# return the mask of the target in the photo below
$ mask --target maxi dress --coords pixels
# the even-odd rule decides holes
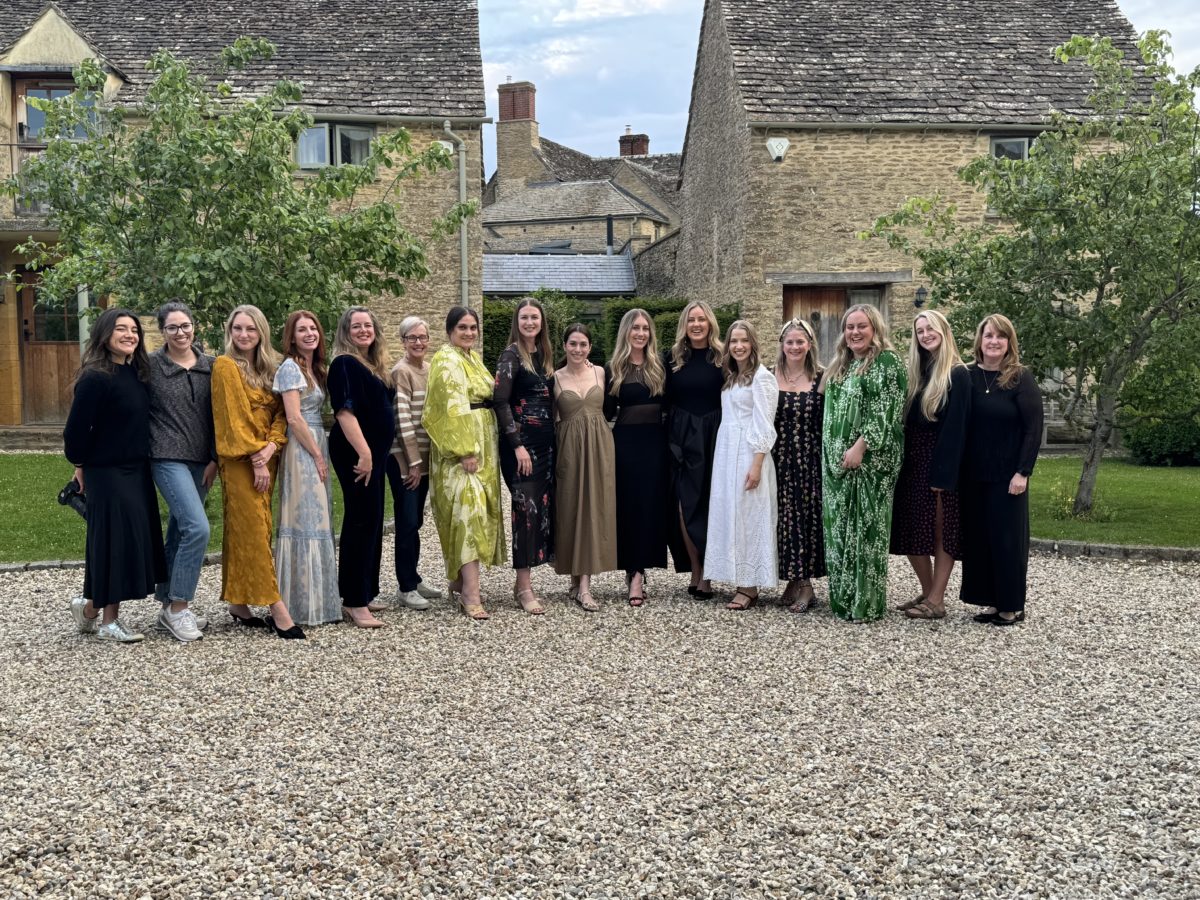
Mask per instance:
[[[864,362],[853,360],[841,380],[826,379],[823,438],[823,508],[831,610],[841,618],[864,622],[880,618],[886,613],[886,587],[893,492],[903,459],[903,416],[907,379],[904,365],[894,351],[884,350],[864,369]],[[843,455],[862,436],[868,445],[858,469],[842,469]]]
[[[564,390],[559,379],[555,381],[555,407],[558,419],[556,430],[558,453],[556,467],[556,550],[555,569],[559,574],[577,576],[592,575],[617,569],[617,509],[615,487],[615,454],[612,433],[604,417],[606,382],[602,369],[595,367],[593,384],[580,395],[574,390]]]
[[[516,343],[503,350],[498,360],[494,389],[494,408],[500,431],[500,461],[502,473],[511,495],[512,564],[514,569],[531,568],[554,560],[554,508],[555,430],[553,414],[552,377],[545,374],[541,352],[532,353],[533,372],[523,366]],[[530,454],[531,471],[523,476],[517,472],[516,450],[522,447]]]
[[[672,481],[673,506],[678,507],[678,512],[671,516],[669,540],[677,572],[689,572],[691,565],[678,521],[681,514],[687,536],[697,550],[702,564],[705,557],[711,481],[716,438],[720,422],[723,378],[714,353],[707,350],[693,353],[678,371],[674,371],[671,351],[664,352],[664,364],[667,368],[668,444]]]
[[[779,578],[784,581],[817,579],[826,575],[825,543],[822,516],[822,432],[824,396],[819,389],[822,373],[818,373],[808,392],[780,391],[775,425],[778,437],[773,451],[779,494],[778,528]]]
[[[457,581],[462,565],[478,560],[483,565],[499,565],[505,561],[506,553],[502,516],[496,419],[490,407],[494,382],[477,351],[465,352],[447,343],[436,352],[431,363],[422,422],[431,440],[431,505],[445,562],[447,578]],[[459,464],[462,457],[475,456],[478,466],[476,473],[469,473]]]
[[[220,356],[213,362],[212,401],[218,463],[223,489],[222,600],[233,605],[269,606],[281,599],[271,550],[273,521],[271,502],[275,474],[281,452],[286,445],[286,418],[279,398],[268,389],[250,387],[234,360],[227,356]],[[266,492],[255,491],[252,456],[269,442],[274,442],[279,449],[268,462],[270,485]]]
[[[776,536],[778,502],[775,466],[771,453],[776,439],[775,420],[779,389],[773,375],[760,364],[750,384],[736,384],[722,391],[721,420],[715,449],[707,529],[707,549],[704,561],[704,577],[742,587],[775,588],[778,584],[778,562]],[[764,454],[759,485],[746,491],[745,480],[757,453]]]
[[[295,623],[302,625],[317,625],[341,620],[341,612],[337,581],[336,554],[332,528],[332,500],[331,479],[328,475],[323,483],[319,477],[315,460],[288,427],[288,443],[284,449],[280,473],[279,519],[276,537],[276,567],[280,592]],[[302,417],[307,425],[328,468],[329,459],[328,444],[322,417],[325,394],[319,384],[309,385],[298,364],[287,358],[276,372],[273,389],[279,395],[292,391],[298,392]]]

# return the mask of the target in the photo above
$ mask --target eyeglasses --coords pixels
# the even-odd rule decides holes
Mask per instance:
[[[163,328],[164,333],[168,335],[173,335],[181,333],[187,334],[192,332],[194,327],[192,322],[182,323],[183,324],[168,325]]]
[[[410,343],[428,343],[430,339],[427,335],[423,336],[416,336],[411,335],[403,337],[403,341]]]

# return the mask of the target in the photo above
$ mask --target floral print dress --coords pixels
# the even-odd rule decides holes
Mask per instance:
[[[777,535],[780,580],[785,581],[819,578],[827,575],[822,514],[822,435],[824,396],[819,390],[821,376],[819,372],[808,392],[780,391],[775,424],[778,437],[773,452],[776,468],[779,498]]]

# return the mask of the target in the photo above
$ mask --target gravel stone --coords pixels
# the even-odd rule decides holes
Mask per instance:
[[[389,628],[370,633],[343,624],[307,629],[309,641],[289,642],[233,626],[219,601],[219,567],[205,568],[196,609],[213,621],[203,641],[183,645],[153,627],[154,601],[126,603],[122,618],[148,636],[140,646],[114,646],[74,632],[66,606],[83,581],[79,569],[0,574],[6,614],[0,622],[0,896],[159,898],[230,897],[706,897],[1187,897],[1200,895],[1200,565],[1033,557],[1028,622],[1006,630],[971,623],[971,610],[951,600],[946,620],[915,623],[896,613],[865,627],[836,621],[826,604],[797,617],[772,600],[741,614],[686,596],[687,576],[652,570],[644,609],[628,608],[618,572],[594,579],[601,612],[589,615],[566,603],[567,579],[536,569],[535,585],[549,600],[545,617],[526,617],[511,598],[511,571],[485,570],[484,595],[492,620],[473,624],[442,599],[425,611],[384,611]],[[891,560],[892,602],[910,597],[917,584],[903,559]],[[427,526],[423,570],[431,584],[444,588],[436,537]],[[385,596],[397,590],[385,561]]]

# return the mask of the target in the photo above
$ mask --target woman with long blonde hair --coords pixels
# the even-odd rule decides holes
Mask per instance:
[[[819,386],[825,397],[823,428],[823,507],[831,610],[840,617],[856,622],[868,622],[882,617],[886,611],[887,568],[893,491],[903,458],[903,419],[907,385],[904,364],[893,349],[881,313],[870,304],[851,305],[842,318],[834,359]]]
[[[812,579],[826,576],[825,547],[822,514],[822,488],[821,465],[823,397],[820,391],[822,372],[816,335],[809,322],[795,317],[783,325],[779,340],[780,347],[775,369],[778,403],[775,424],[777,438],[773,451],[778,487],[778,517],[777,540],[780,579],[787,583],[782,599],[792,613],[806,611],[814,599]]]
[[[945,617],[944,595],[955,561],[962,558],[960,542],[958,480],[971,401],[970,374],[960,358],[949,321],[937,310],[925,310],[914,318],[907,368],[908,384],[904,433],[904,459],[894,494],[890,553],[907,556],[920,584],[920,595],[899,606],[909,618],[938,619]]]
[[[1041,395],[1032,373],[1021,364],[1015,327],[1004,315],[994,314],[982,319],[976,331],[973,350],[974,362],[970,367],[971,401],[961,479],[963,565],[960,597],[965,603],[986,607],[974,620],[1003,627],[1025,619],[1029,541],[1028,481],[1033,471],[1041,441],[1044,416]]]
[[[344,512],[339,551],[338,582],[344,617],[359,628],[378,628],[384,625],[372,612],[385,607],[378,602],[384,516],[386,467],[394,436],[393,392],[385,341],[375,314],[365,307],[352,306],[341,315],[335,334],[334,355],[326,380],[336,421],[329,437],[330,457],[343,492]]]
[[[664,365],[667,372],[668,438],[674,496],[670,541],[677,571],[689,571],[692,577],[687,593],[699,599],[712,599],[711,584],[703,577],[713,461],[721,414],[721,393],[723,381],[720,365],[723,350],[717,319],[711,307],[703,301],[693,301],[685,306],[680,315],[673,346],[665,356]]]
[[[775,379],[761,363],[757,334],[750,321],[736,320],[727,331],[721,367],[723,379],[721,422],[715,449],[704,568],[705,578],[734,584],[736,591],[727,609],[745,611],[757,601],[760,588],[777,586],[778,566],[776,538],[777,494],[774,463],[771,454],[777,436],[774,426],[778,396]]]
[[[554,525],[554,480],[556,447],[552,391],[554,360],[549,335],[550,324],[541,303],[531,296],[519,300],[513,314],[508,345],[498,358],[493,393],[493,407],[500,434],[500,468],[510,491],[512,507],[512,562],[515,572],[514,597],[526,613],[539,616],[544,612],[543,599],[534,593],[531,577],[533,568],[555,560]]]
[[[271,390],[279,359],[270,342],[270,331],[263,313],[254,306],[242,305],[233,310],[225,323],[225,354],[214,360],[212,378],[212,405],[216,447],[223,490],[224,515],[222,577],[222,599],[229,604],[230,614],[240,626],[271,627],[279,638],[302,639],[306,636],[294,622],[280,595],[271,547],[273,522],[271,497],[280,449],[286,445],[286,419],[281,401]],[[265,620],[251,615],[250,606],[271,608]]]
[[[653,321],[644,309],[629,309],[621,319],[612,358],[608,366],[609,384],[605,399],[605,417],[615,422],[612,432],[615,450],[617,515],[617,566],[625,571],[628,603],[636,608],[643,605],[646,598],[646,568],[666,568],[670,488],[666,431],[664,425],[666,369],[659,353]]]

